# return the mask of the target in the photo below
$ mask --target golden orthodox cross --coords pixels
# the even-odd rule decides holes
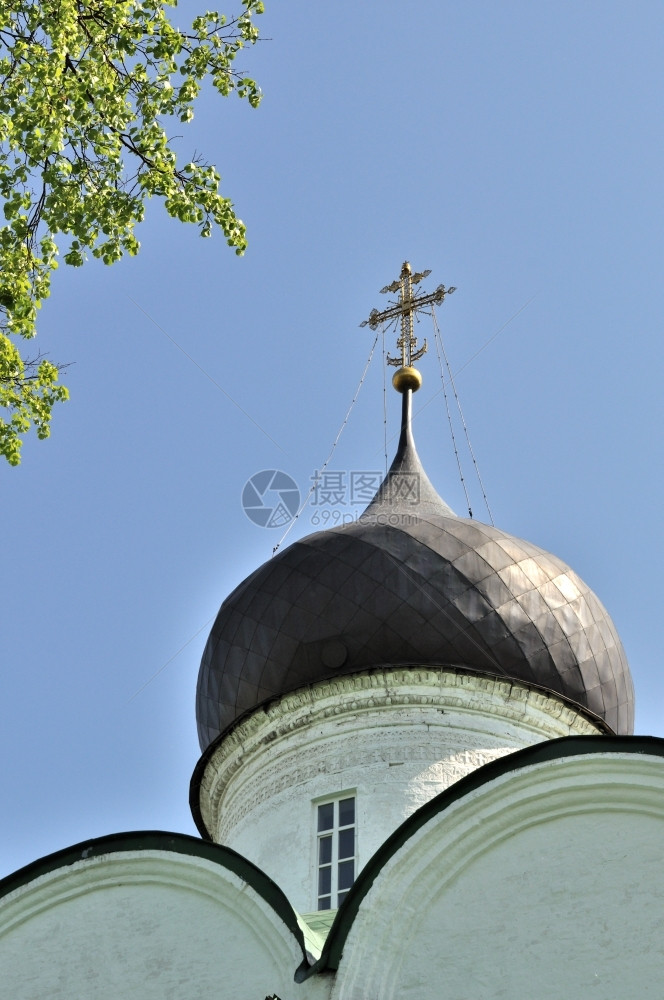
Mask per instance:
[[[430,269],[413,275],[409,261],[402,265],[399,279],[381,289],[381,293],[399,292],[399,299],[382,311],[372,310],[368,319],[360,323],[361,328],[367,325],[374,330],[382,323],[400,319],[401,334],[397,341],[397,345],[401,353],[400,357],[387,356],[387,363],[394,366],[409,367],[427,351],[426,338],[421,348],[417,350],[417,340],[414,334],[414,317],[416,312],[428,305],[442,303],[446,295],[455,292],[454,286],[446,289],[444,285],[440,284],[432,294],[413,294],[413,287],[430,274]]]

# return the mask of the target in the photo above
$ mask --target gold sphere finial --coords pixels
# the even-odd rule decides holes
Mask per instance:
[[[392,380],[392,384],[399,393],[404,393],[409,389],[415,392],[421,387],[422,381],[422,377],[420,372],[412,366],[403,366],[394,373]]]

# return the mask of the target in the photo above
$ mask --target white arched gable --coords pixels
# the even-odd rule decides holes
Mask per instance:
[[[157,834],[134,834],[103,839],[62,852],[57,864],[48,858],[6,881],[0,904],[0,961],[3,995],[16,1000],[73,1000],[115,1000],[133,997],[142,1000],[235,1000],[242,997],[262,998],[277,993],[281,998],[293,995],[295,971],[304,961],[303,941],[294,912],[275,885],[233,852],[186,837]]]
[[[464,794],[450,790],[439,797],[443,806],[423,823],[416,813],[386,848],[383,864],[380,850],[354,888],[357,894],[330,933],[330,954],[341,951],[333,994],[339,1000],[365,1000],[370,997],[428,1000],[491,1000],[501,998],[561,1000],[591,995],[597,999],[656,995],[660,988],[664,924],[664,777],[663,740],[593,739],[555,741],[487,767],[489,778],[483,782],[478,771]]]

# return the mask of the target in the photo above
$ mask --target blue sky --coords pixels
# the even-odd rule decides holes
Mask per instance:
[[[196,674],[207,631],[224,596],[269,555],[280,534],[251,524],[239,503],[244,482],[260,469],[283,468],[304,490],[330,450],[362,373],[374,336],[358,323],[386,301],[377,291],[396,277],[404,259],[457,290],[437,314],[496,525],[562,556],[592,586],[611,613],[626,647],[637,689],[637,731],[664,736],[660,626],[662,586],[662,161],[662,9],[660,3],[431,1],[412,8],[388,0],[326,4],[267,0],[262,42],[242,62],[265,91],[260,110],[207,93],[178,144],[185,162],[196,149],[220,167],[224,189],[249,227],[250,251],[238,260],[218,236],[205,241],[152,205],[139,232],[141,255],[112,267],[61,268],[40,320],[40,346],[59,362],[74,361],[67,378],[73,398],[55,414],[50,441],[28,441],[20,469],[0,468],[5,511],[2,652],[2,791],[1,874],[78,840],[120,830],[157,828],[193,832],[187,801],[189,778],[198,757],[194,715]],[[416,440],[429,477],[457,513],[465,510],[433,352],[421,363],[425,384],[416,398]],[[383,374],[375,360],[329,468],[347,472],[379,468],[384,461]],[[389,437],[397,431],[399,397],[387,394]],[[311,512],[304,513],[289,538],[311,532]],[[183,23],[200,11],[188,0],[173,17]],[[472,510],[482,520],[481,496],[473,483]]]

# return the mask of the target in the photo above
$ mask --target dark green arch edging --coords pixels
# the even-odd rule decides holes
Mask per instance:
[[[613,736],[591,736],[569,736],[543,742],[512,753],[484,765],[459,780],[418,809],[385,841],[363,868],[337,913],[319,959],[311,966],[300,966],[296,974],[296,981],[301,982],[313,974],[334,971],[338,968],[348,934],[358,910],[384,866],[416,832],[434,817],[471,792],[503,775],[530,766],[559,759],[590,754],[623,753],[664,757],[664,739],[659,737]]]
[[[273,910],[294,936],[302,953],[303,960],[295,975],[299,977],[306,973],[309,967],[303,934],[292,906],[283,892],[261,869],[230,848],[203,841],[190,835],[160,831],[138,831],[112,834],[85,841],[41,858],[0,880],[0,899],[15,890],[46,874],[71,865],[105,855],[133,851],[161,851],[209,860],[235,874],[251,887]]]

